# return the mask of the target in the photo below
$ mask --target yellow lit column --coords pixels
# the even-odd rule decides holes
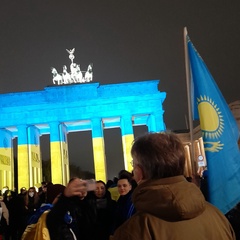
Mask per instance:
[[[51,165],[51,179],[54,184],[64,184],[65,181],[63,179],[63,169],[64,164],[63,163],[63,159],[61,145],[61,139],[62,135],[61,130],[61,124],[58,122],[53,122],[49,124],[50,126],[50,145]]]
[[[126,170],[131,171],[132,171],[132,167],[131,163],[132,159],[131,153],[131,149],[134,138],[132,123],[132,119],[131,116],[122,116],[121,119],[121,124],[122,142],[123,147],[124,165]]]
[[[61,152],[63,163],[63,172],[62,170],[63,185],[67,185],[68,181],[70,180],[69,165],[69,159],[68,148],[67,133],[68,133],[66,125],[62,124],[61,123],[60,135],[60,137],[62,133],[61,142]]]
[[[31,174],[29,160],[28,144],[27,125],[20,125],[17,127],[18,131],[18,160],[17,158],[18,164],[18,189],[20,189],[22,187],[30,188],[30,182]]]
[[[14,165],[13,156],[12,141],[12,137],[11,132],[5,129],[0,129],[0,188],[1,190],[4,186],[8,186],[11,189],[15,188],[14,187]]]
[[[101,119],[100,118],[96,118],[91,120],[92,130],[93,153],[94,158],[95,180],[101,180],[105,182],[107,181],[106,161],[105,153],[105,149],[103,133],[103,124]]]
[[[31,186],[35,186],[37,184],[41,183],[42,179],[42,162],[40,150],[40,141],[39,136],[40,138],[40,133],[38,128],[34,126],[29,126],[28,129],[28,140],[29,160],[29,166],[31,174],[30,183]]]

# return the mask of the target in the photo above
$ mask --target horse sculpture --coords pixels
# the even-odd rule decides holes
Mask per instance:
[[[93,68],[93,64],[89,64],[87,70],[85,74],[85,78],[84,76],[85,80],[85,82],[89,82],[92,81],[93,77],[93,73],[92,68]]]
[[[63,79],[61,75],[58,73],[56,69],[52,67],[51,70],[51,71],[53,75],[53,84],[56,84],[56,81],[58,85],[61,85],[63,83]]]

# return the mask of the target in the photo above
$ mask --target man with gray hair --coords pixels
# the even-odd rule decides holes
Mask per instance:
[[[223,214],[215,207],[206,201],[199,188],[193,183],[188,182],[184,177],[185,155],[184,147],[180,139],[174,133],[150,133],[136,139],[133,144],[131,151],[133,159],[133,169],[134,177],[138,184],[132,195],[132,200],[137,213],[117,229],[114,234],[113,239],[120,240],[137,240],[141,239],[148,240],[152,239],[157,240],[166,240],[170,239],[179,240],[197,240],[208,239],[229,240],[236,239],[233,230],[230,224]]]

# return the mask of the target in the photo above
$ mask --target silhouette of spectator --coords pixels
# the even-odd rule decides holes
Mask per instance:
[[[38,193],[40,205],[45,204],[43,203],[47,203],[47,186],[48,186],[46,182],[42,182],[41,184],[42,184],[40,188],[39,189]]]
[[[96,213],[95,200],[92,195],[93,194],[88,194],[86,181],[82,180],[78,178],[72,178],[69,182],[63,193],[60,197],[47,216],[47,225],[51,239],[51,240],[68,239],[95,240],[94,239],[95,234],[94,230],[96,226],[97,215]],[[69,213],[69,216],[71,216],[70,221],[66,221],[66,213]]]
[[[113,183],[109,188],[108,186],[108,191],[110,192],[112,200],[117,201],[120,195],[119,194],[117,186],[118,178],[119,177],[114,177],[113,179]]]
[[[116,206],[116,201],[112,200],[111,197],[110,193],[106,188],[106,184],[102,181],[100,180],[96,182],[96,189],[94,192],[94,196],[96,204],[97,219],[95,231],[95,239],[102,240],[108,240],[112,230],[113,219]]]
[[[1,238],[8,239],[9,239],[9,212],[7,207],[6,206],[6,205],[3,200],[3,198],[1,195],[0,204],[0,215],[1,213],[0,218],[0,240]]]
[[[43,187],[44,189],[47,185],[47,182],[43,181],[42,183],[41,181],[41,185],[38,189],[38,193],[40,194],[43,190]]]
[[[109,179],[106,184],[106,188],[108,191],[108,188],[112,186],[114,182],[112,181],[114,180]]]
[[[117,185],[120,196],[118,200],[114,217],[114,224],[113,231],[114,231],[128,219],[135,213],[135,209],[131,199],[133,191],[132,183],[133,181],[132,174],[126,171],[119,173],[119,177]]]
[[[23,198],[18,196],[16,192],[10,190],[6,190],[4,194],[4,201],[9,212],[9,220],[8,233],[8,237],[5,238],[8,239],[14,239],[19,240],[26,226],[26,215],[24,199]]]
[[[27,192],[27,193],[25,197],[25,206],[27,214],[27,223],[31,216],[35,214],[36,211],[40,206],[41,205],[38,194],[35,187],[30,187]]]
[[[53,206],[54,203],[56,203],[59,197],[63,192],[65,188],[66,187],[60,184],[50,184],[52,185],[48,186],[48,191],[47,202],[50,202],[48,203],[42,204],[42,206],[38,209],[36,211],[28,221],[28,225],[25,230],[22,236],[21,240],[40,239],[50,239],[49,232],[45,229],[47,228],[46,221],[46,216]],[[68,218],[68,214],[66,214],[66,218]]]

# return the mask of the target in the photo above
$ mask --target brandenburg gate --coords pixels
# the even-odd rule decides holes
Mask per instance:
[[[132,171],[130,151],[131,145],[134,138],[133,130],[133,126],[140,125],[146,125],[149,132],[158,132],[166,129],[163,118],[164,111],[162,106],[167,93],[158,91],[159,80],[154,80],[114,84],[102,85],[88,81],[82,81],[83,85],[77,78],[69,85],[67,80],[55,79],[60,84],[47,87],[40,91],[8,93],[0,95],[0,188],[6,185],[12,190],[14,186],[14,168],[13,139],[17,137],[17,168],[18,184],[19,188],[23,186],[27,187],[34,186],[42,181],[42,163],[40,145],[40,136],[50,134],[50,153],[52,182],[66,185],[69,179],[69,170],[68,145],[67,136],[69,132],[83,131],[90,130],[92,135],[94,166],[96,179],[107,180],[103,130],[109,128],[121,128],[123,151],[125,169]],[[73,60],[69,57],[72,61],[72,69],[74,70]]]

